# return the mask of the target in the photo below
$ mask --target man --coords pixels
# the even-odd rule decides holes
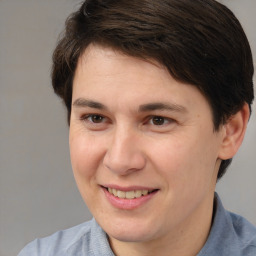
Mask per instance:
[[[241,26],[230,10],[214,0],[104,0],[91,0],[83,3],[80,9],[67,20],[65,34],[54,51],[52,77],[54,90],[66,103],[70,131],[70,144],[71,160],[75,178],[81,194],[95,219],[65,231],[61,231],[47,238],[36,240],[27,246],[20,255],[168,255],[244,255],[249,256],[256,255],[256,228],[240,216],[225,211],[218,196],[214,193],[217,180],[222,177],[242,142],[250,115],[253,98],[253,65],[249,44]]]

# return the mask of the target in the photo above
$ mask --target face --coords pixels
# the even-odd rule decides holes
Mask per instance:
[[[70,142],[71,160],[75,178],[79,189],[82,196],[96,220],[108,234],[110,238],[122,241],[149,241],[169,236],[174,236],[179,232],[203,221],[205,217],[211,214],[214,190],[219,163],[218,157],[221,150],[222,131],[214,132],[210,106],[204,97],[195,87],[174,80],[164,67],[152,61],[147,61],[128,56],[113,50],[91,44],[79,60],[74,80],[70,129]]]

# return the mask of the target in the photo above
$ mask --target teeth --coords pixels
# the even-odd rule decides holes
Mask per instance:
[[[124,194],[126,194],[126,198],[129,199],[134,199],[135,197],[135,192],[133,191],[129,191]]]
[[[117,193],[117,197],[122,198],[126,198],[126,192],[118,190]]]
[[[138,198],[142,196],[142,191],[138,190],[136,191],[135,192],[135,197]]]
[[[142,196],[143,194],[144,196],[148,194],[148,191],[147,190],[143,190],[142,192]]]
[[[126,199],[130,199],[139,198],[139,197],[148,195],[148,194],[153,191],[143,190],[127,191],[128,192],[123,191],[110,188],[108,188],[108,192],[119,198]]]
[[[117,190],[116,189],[112,189],[112,191],[113,195],[117,196]]]

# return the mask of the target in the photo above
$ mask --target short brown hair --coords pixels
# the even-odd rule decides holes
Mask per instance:
[[[250,109],[254,97],[252,77],[254,71],[251,50],[245,34],[239,22],[234,15],[228,8],[214,0],[88,0],[83,3],[78,11],[74,13],[67,19],[65,31],[58,43],[53,55],[52,82],[55,92],[63,99],[68,111],[68,121],[70,120],[72,93],[72,85],[78,59],[89,44],[94,43],[112,47],[128,55],[143,58],[153,58],[166,67],[175,79],[196,86],[207,99],[212,109],[214,130],[218,130],[219,126],[225,123],[227,119],[241,109],[244,103],[248,103]],[[223,175],[231,159],[222,161],[218,175],[218,179]]]

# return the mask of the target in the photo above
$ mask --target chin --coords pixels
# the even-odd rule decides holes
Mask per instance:
[[[102,223],[102,226],[100,222],[100,224],[105,231],[108,235],[111,238],[124,242],[143,242],[151,240],[153,235],[153,229],[152,224],[140,223],[139,223],[133,219],[130,221],[123,221],[123,223],[111,223],[110,227],[108,223]]]
[[[108,235],[109,237],[122,242],[135,242],[133,243],[140,242],[145,242],[150,240],[149,235],[149,234],[146,235],[142,232],[134,231],[132,232],[114,232],[108,233]]]

